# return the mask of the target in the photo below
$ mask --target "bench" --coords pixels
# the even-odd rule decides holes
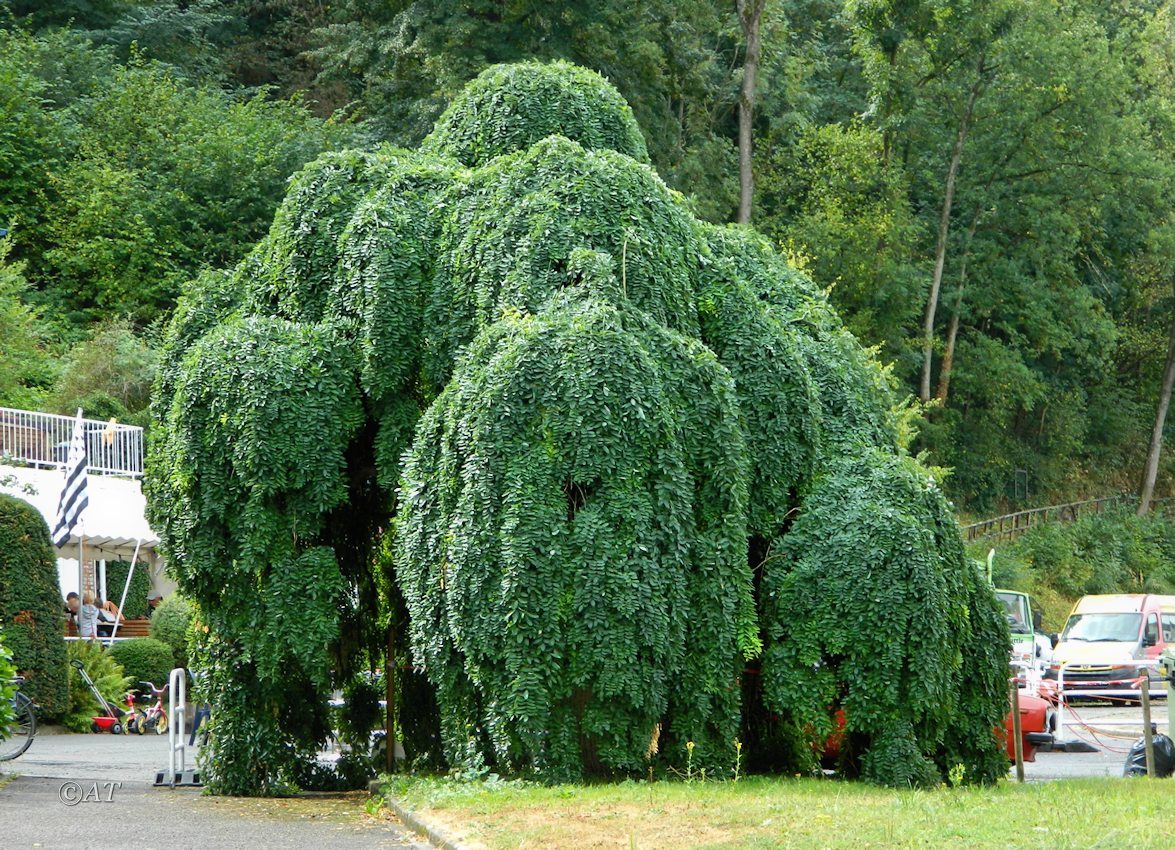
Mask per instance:
[[[114,640],[148,637],[150,622],[149,618],[137,618],[127,620],[119,625]],[[71,618],[65,618],[65,635],[67,639],[77,639],[76,625]],[[106,642],[109,638],[101,638]]]

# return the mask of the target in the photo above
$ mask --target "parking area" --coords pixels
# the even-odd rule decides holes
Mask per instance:
[[[137,736],[38,734],[27,752],[15,761],[0,764],[0,845],[7,850],[46,848],[53,850],[84,850],[129,844],[142,850],[169,848],[207,848],[217,850],[280,848],[303,846],[367,850],[418,847],[415,835],[391,818],[367,814],[367,794],[306,795],[288,799],[249,799],[205,796],[196,788],[153,788],[156,771],[167,767],[168,736]]]
[[[1026,781],[1045,781],[1087,777],[1122,776],[1127,753],[1133,743],[1142,733],[1141,710],[1137,704],[1114,706],[1090,704],[1078,705],[1066,710],[1064,736],[1066,740],[1084,741],[1098,748],[1095,752],[1039,752],[1034,763],[1025,763]],[[1165,700],[1158,700],[1153,704],[1152,721],[1158,723],[1158,732],[1166,733],[1167,708]]]

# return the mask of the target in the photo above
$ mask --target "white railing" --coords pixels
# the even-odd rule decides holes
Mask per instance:
[[[74,417],[0,407],[0,462],[46,468],[60,467],[65,463],[75,421]],[[91,473],[140,477],[143,473],[144,435],[141,427],[83,418],[86,437],[88,468]]]

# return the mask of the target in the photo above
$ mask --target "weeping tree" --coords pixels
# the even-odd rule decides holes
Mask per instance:
[[[1008,636],[986,582],[966,562],[950,510],[925,470],[899,447],[887,376],[844,328],[820,291],[751,230],[702,224],[648,165],[644,141],[627,105],[603,78],[565,63],[491,67],[455,99],[420,149],[328,153],[296,175],[268,235],[234,271],[205,273],[188,286],[167,332],[154,401],[147,483],[151,518],[163,535],[179,585],[201,610],[202,652],[214,720],[204,773],[219,793],[273,793],[305,782],[314,749],[327,730],[326,694],[380,654],[390,624],[400,640],[386,666],[409,661],[424,672],[399,712],[409,751],[440,743],[444,762],[461,771],[505,771],[552,780],[700,767],[720,776],[734,767],[736,742],[748,721],[767,716],[785,732],[781,764],[809,768],[839,711],[848,728],[841,768],[887,784],[927,784],[950,774],[990,782],[1004,768],[993,728],[1002,722]]]

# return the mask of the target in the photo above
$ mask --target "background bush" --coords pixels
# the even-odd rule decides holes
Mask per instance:
[[[146,693],[145,687],[139,684],[144,681],[152,682],[158,687],[163,687],[167,681],[174,664],[172,647],[159,640],[148,637],[115,642],[108,651],[109,655],[122,666],[133,690]]]
[[[180,667],[188,667],[188,632],[195,613],[193,603],[177,593],[173,593],[162,601],[151,617],[150,628],[150,637],[166,644],[172,649],[174,665]]]
[[[125,675],[122,667],[99,643],[88,641],[70,641],[67,652],[69,661],[80,660],[84,668],[105,699],[114,704],[122,705],[131,679]],[[67,666],[69,695],[68,709],[62,719],[63,725],[75,732],[89,732],[94,715],[99,714],[99,703],[71,663]]]
[[[123,615],[128,619],[133,619],[147,616],[148,607],[147,598],[151,585],[146,563],[140,562],[135,569],[122,611]],[[126,561],[107,561],[107,597],[117,605],[121,598],[130,564]]]
[[[56,561],[51,545],[48,527],[38,511],[25,501],[0,493],[0,622],[4,622],[6,642],[18,674],[27,678],[22,690],[42,707],[43,715],[52,719],[65,710],[67,697],[65,665],[63,598],[60,593]]]
[[[1082,517],[1072,523],[1037,526],[1011,543],[997,546],[993,566],[993,579],[996,586],[1030,593],[1043,614],[1046,630],[1058,631],[1063,627],[1074,602],[1083,595],[1115,593],[1175,593],[1175,523],[1160,511],[1140,518],[1128,506]],[[981,542],[971,546],[971,555],[985,558],[991,543]]]

